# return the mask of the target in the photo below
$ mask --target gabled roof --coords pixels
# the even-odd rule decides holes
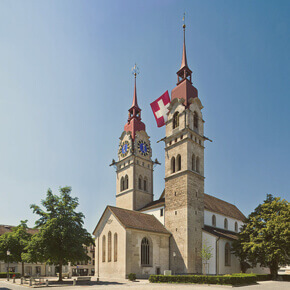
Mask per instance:
[[[238,240],[237,233],[223,229],[213,227],[205,225],[204,226],[203,230],[215,236],[232,240]]]
[[[234,205],[225,201],[210,195],[206,194],[204,194],[204,204],[205,210],[211,211],[219,214],[239,220],[244,221],[246,218],[242,212]],[[165,190],[164,190],[161,195],[159,199],[152,202],[147,205],[139,210],[139,211],[143,211],[159,207],[164,205],[165,203]]]
[[[16,226],[6,225],[0,225],[0,236],[6,233],[7,232],[12,232],[12,229]],[[38,232],[39,231],[38,229],[34,229],[28,228],[27,232],[31,234],[34,234]]]
[[[234,205],[223,200],[217,198],[213,196],[206,194],[204,194],[204,205],[206,210],[214,212],[223,215],[239,220],[244,221],[246,218],[242,212]]]
[[[170,234],[162,224],[155,216],[148,214],[141,213],[137,211],[129,210],[112,206],[107,206],[99,222],[94,231],[94,234],[106,210],[109,210],[123,226],[125,228],[137,229],[138,230],[153,232],[167,234],[171,235]]]
[[[156,208],[163,206],[164,206],[165,202],[165,198],[163,198],[165,197],[161,198],[158,200],[153,201],[148,204],[142,208],[137,211],[144,211]]]

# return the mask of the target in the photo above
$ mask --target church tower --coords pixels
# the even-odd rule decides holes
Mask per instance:
[[[202,247],[202,230],[204,223],[204,141],[207,139],[204,137],[202,112],[201,111],[203,107],[199,98],[197,89],[192,84],[192,72],[188,66],[187,61],[185,41],[185,23],[183,27],[184,35],[182,61],[181,66],[177,73],[177,86],[171,91],[171,102],[169,107],[168,120],[166,124],[165,151],[165,226],[172,234],[170,242],[170,268],[174,274],[181,273],[202,273],[202,260],[200,256]]]
[[[129,110],[128,120],[124,127],[124,130],[120,138],[118,154],[118,161],[112,163],[116,168],[117,177],[116,184],[116,206],[122,208],[133,210],[137,210],[143,207],[153,201],[153,161],[151,160],[152,154],[149,137],[146,132],[145,124],[141,120],[141,110],[138,105],[137,99],[136,78],[139,69],[135,65],[133,69],[134,79],[134,92],[132,105]]]

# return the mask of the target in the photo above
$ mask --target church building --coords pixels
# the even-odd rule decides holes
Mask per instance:
[[[165,188],[156,201],[153,197],[153,170],[158,161],[153,161],[150,140],[146,127],[141,118],[141,109],[137,103],[136,72],[132,106],[129,110],[128,119],[121,134],[118,153],[118,161],[113,160],[112,164],[116,169],[116,206],[107,206],[102,215],[93,233],[95,237],[95,275],[101,278],[105,277],[126,278],[129,273],[135,273],[138,278],[146,278],[153,274],[163,274],[167,270],[171,270],[172,274],[221,274],[236,273],[241,271],[239,260],[231,252],[231,245],[245,219],[243,213],[234,205],[210,195],[204,193],[204,143],[209,140],[204,134],[204,120],[202,114],[202,99],[198,95],[198,90],[192,85],[192,73],[187,62],[184,24],[183,29],[184,37],[181,68],[177,71],[177,84],[171,93],[171,99],[166,126],[166,135],[163,140],[165,145]],[[207,261],[202,260],[201,253],[203,246],[209,246],[212,257]]]

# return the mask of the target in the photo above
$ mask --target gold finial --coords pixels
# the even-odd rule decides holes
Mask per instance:
[[[135,63],[134,67],[132,69],[132,74],[134,75],[135,79],[136,77],[140,72],[138,67],[136,63]]]
[[[185,22],[185,13],[184,11],[183,17],[182,21],[183,19],[183,29],[185,30],[186,27]]]

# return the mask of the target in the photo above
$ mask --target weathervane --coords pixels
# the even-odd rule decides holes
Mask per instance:
[[[134,67],[132,69],[132,74],[134,75],[135,79],[136,77],[140,72],[138,67],[136,63],[135,63]]]
[[[184,11],[183,17],[182,21],[183,19],[183,29],[185,30],[186,25],[185,24],[185,13]]]

